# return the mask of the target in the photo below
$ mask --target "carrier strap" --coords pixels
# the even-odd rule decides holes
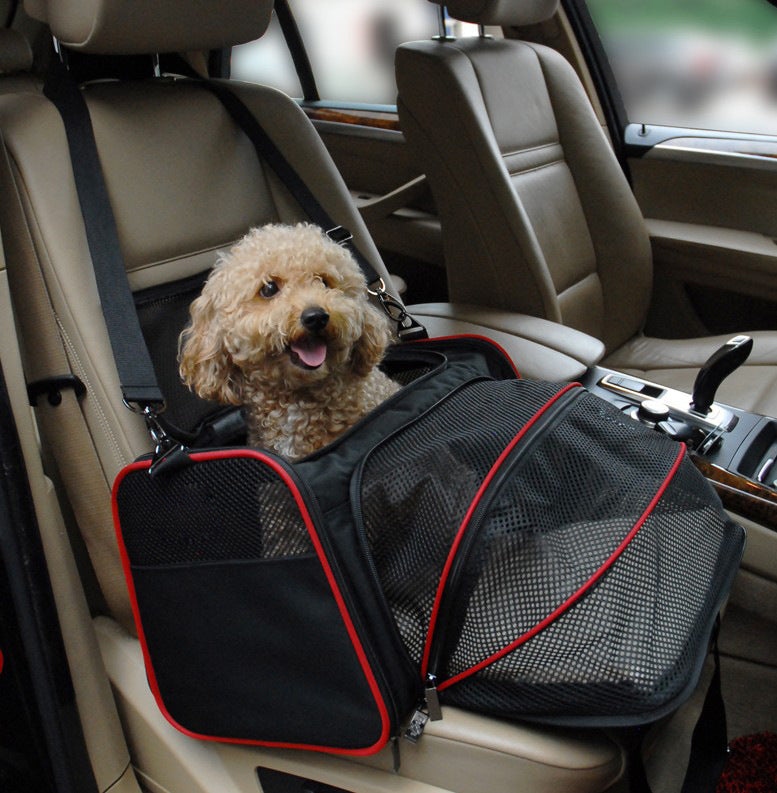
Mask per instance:
[[[54,57],[44,88],[44,94],[55,105],[63,119],[74,174],[74,178],[102,308],[125,402],[141,406],[162,405],[164,401],[139,323],[119,241],[118,230],[105,183],[88,108],[79,88],[62,63]]]

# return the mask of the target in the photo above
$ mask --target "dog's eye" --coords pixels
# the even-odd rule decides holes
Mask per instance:
[[[332,284],[328,278],[317,274],[316,279],[318,280],[322,283],[324,287],[328,289],[332,288]]]
[[[262,297],[267,298],[271,298],[279,292],[280,288],[278,284],[275,281],[271,280],[267,282],[260,288],[259,293]]]

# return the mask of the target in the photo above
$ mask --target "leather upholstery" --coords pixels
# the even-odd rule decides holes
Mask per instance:
[[[558,0],[429,0],[435,3],[446,6],[450,15],[456,19],[485,25],[518,26],[534,24],[549,19],[555,12],[558,6]]]
[[[574,72],[562,57],[546,47],[507,40],[470,38],[451,42],[415,42],[399,47],[396,59],[400,118],[409,144],[415,147],[426,170],[441,218],[451,300],[542,316],[602,339],[611,351],[638,332],[647,309],[651,278],[651,252],[642,217]],[[478,278],[473,278],[472,262],[477,262]]]
[[[441,219],[451,301],[534,315],[558,322],[602,340],[609,356],[603,365],[630,370],[662,383],[666,371],[673,386],[690,391],[698,368],[719,345],[713,338],[679,342],[639,336],[646,318],[652,287],[652,256],[648,232],[638,206],[574,70],[557,52],[539,44],[474,37],[451,41],[414,42],[400,46],[396,57],[399,114],[404,132],[428,178]],[[777,379],[777,334],[755,334],[758,365],[747,366],[725,383],[719,395],[737,407],[777,414],[777,401],[765,393]],[[750,387],[757,380],[764,388]]]
[[[30,16],[48,24],[53,35],[67,46],[87,52],[107,54],[136,54],[214,49],[254,40],[263,34],[269,22],[272,6],[271,0],[232,0],[224,4],[209,0],[131,0],[25,0],[25,9]]]
[[[0,75],[9,75],[27,71],[32,67],[33,59],[32,51],[25,37],[17,31],[9,28],[0,28]]]

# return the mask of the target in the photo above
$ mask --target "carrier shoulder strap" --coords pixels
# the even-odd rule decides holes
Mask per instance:
[[[53,59],[43,92],[55,106],[63,119],[78,195],[103,313],[118,372],[125,404],[137,404],[153,431],[164,433],[155,416],[164,407],[164,400],[140,326],[127,276],[116,224],[103,174],[88,108],[77,84],[58,58]],[[322,227],[335,242],[348,245],[388,315],[397,322],[399,336],[404,340],[427,337],[425,329],[409,316],[402,306],[387,293],[380,278],[367,260],[353,244],[351,234],[333,221],[243,103],[223,85],[209,81],[202,81],[217,97],[252,142],[260,159],[265,159],[314,223]]]

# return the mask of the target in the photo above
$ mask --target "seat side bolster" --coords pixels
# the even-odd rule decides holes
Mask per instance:
[[[613,350],[641,329],[646,318],[652,287],[652,256],[647,229],[636,201],[574,70],[564,58],[552,49],[538,44],[528,44],[536,53],[546,81],[567,163],[572,174],[585,216],[596,255],[598,275],[601,281],[604,304],[603,339],[608,350]]]

